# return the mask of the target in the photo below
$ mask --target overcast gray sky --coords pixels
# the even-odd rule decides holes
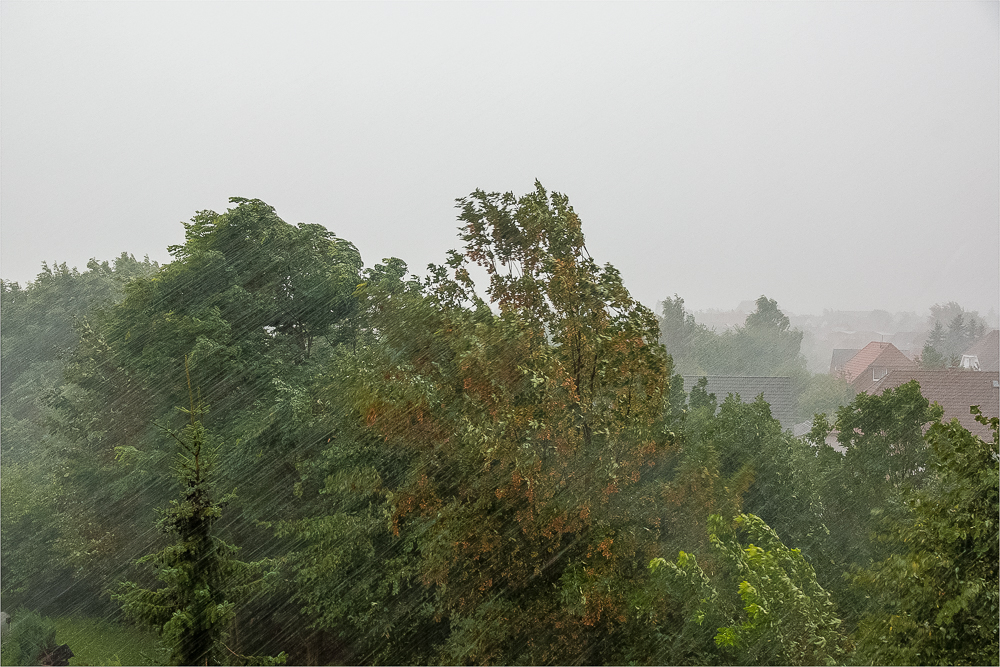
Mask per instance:
[[[110,259],[124,251],[167,262],[166,245],[183,242],[182,222],[201,209],[225,210],[230,195],[264,199],[286,222],[318,222],[359,246],[367,265],[398,255],[417,273],[457,244],[454,200],[474,190],[529,192],[535,179],[568,196],[582,219],[592,256],[618,266],[633,294],[649,306],[676,291],[691,309],[728,308],[764,293],[792,313],[872,309],[925,311],[930,304],[952,300],[984,314],[1000,300],[1000,27],[997,3],[942,2],[398,3],[68,3],[3,1],[0,14],[0,277],[25,282],[36,275],[43,259],[83,267],[89,258]]]

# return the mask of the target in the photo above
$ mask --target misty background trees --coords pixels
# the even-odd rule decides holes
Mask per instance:
[[[985,321],[976,312],[968,313],[954,301],[944,305],[936,304],[931,307],[930,320],[934,324],[928,335],[922,351],[921,361],[924,368],[935,369],[960,366],[962,354],[988,331]]]
[[[83,273],[57,265],[26,286],[3,282],[2,592],[4,609],[32,610],[52,616],[83,615],[149,622],[177,649],[186,627],[206,630],[197,649],[175,651],[173,661],[237,661],[286,652],[290,663],[817,664],[831,662],[977,662],[997,652],[996,546],[997,420],[991,443],[942,418],[914,381],[878,395],[857,394],[839,377],[810,373],[802,348],[805,337],[774,300],[762,295],[740,324],[720,332],[696,321],[677,294],[663,301],[659,316],[632,298],[614,267],[594,260],[569,199],[539,185],[524,196],[477,191],[458,201],[461,246],[419,278],[394,257],[366,269],[354,245],[317,225],[288,225],[263,201],[234,197],[227,212],[198,211],[165,267],[123,255],[112,264],[93,261]],[[801,438],[780,423],[762,396],[712,395],[704,375],[780,376],[792,379],[796,418],[809,424]],[[981,320],[947,306],[933,312],[945,337],[927,341],[942,357],[982,328]],[[214,444],[211,483],[177,457],[178,442],[192,450]],[[227,556],[233,576],[201,572],[187,557],[201,550]],[[233,563],[259,563],[267,586]]]

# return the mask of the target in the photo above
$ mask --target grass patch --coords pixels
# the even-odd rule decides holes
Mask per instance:
[[[69,616],[54,619],[57,631],[56,640],[58,644],[67,644],[74,653],[74,657],[70,659],[70,665],[163,665],[168,658],[168,652],[162,645],[156,633],[136,627],[123,625],[92,617]]]

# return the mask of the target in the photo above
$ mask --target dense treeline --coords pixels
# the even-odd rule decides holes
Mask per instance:
[[[921,366],[930,369],[940,369],[960,366],[962,354],[988,331],[985,321],[974,311],[969,313],[954,301],[943,305],[937,304],[931,307],[930,320],[933,324],[921,353]]]
[[[790,319],[778,308],[777,302],[762,295],[756,302],[756,310],[748,315],[743,325],[720,333],[696,321],[693,315],[685,311],[684,300],[676,295],[663,301],[660,320],[661,340],[671,355],[677,372],[684,376],[727,375],[732,376],[778,376],[790,378],[795,402],[795,417],[797,422],[809,421],[816,413],[829,413],[850,402],[854,395],[853,390],[843,377],[826,374],[811,375],[806,368],[806,361],[801,352],[803,333],[790,327]]]
[[[365,269],[355,246],[317,225],[288,225],[260,200],[234,199],[228,212],[199,211],[165,267],[123,256],[112,265],[92,262],[84,273],[47,269],[26,288],[3,282],[3,605],[49,613],[117,614],[156,627],[174,647],[174,661],[248,662],[285,652],[292,663],[819,664],[841,662],[981,664],[997,660],[997,436],[990,444],[941,419],[913,382],[879,396],[843,396],[807,376],[799,353],[800,337],[774,302],[763,297],[743,328],[719,336],[696,324],[675,296],[659,318],[631,297],[614,266],[597,264],[585,246],[581,223],[566,197],[538,187],[523,197],[476,192],[459,201],[462,249],[418,279],[396,258]],[[762,398],[746,403],[683,385],[682,374],[798,374],[802,394],[840,408],[816,419],[806,439],[782,430]],[[486,270],[490,285],[480,294],[469,276],[473,265]]]

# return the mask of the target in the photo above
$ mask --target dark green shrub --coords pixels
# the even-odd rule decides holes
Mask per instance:
[[[46,650],[53,650],[56,646],[56,626],[52,620],[33,611],[19,610],[13,614],[10,624],[10,630],[5,634],[0,653],[0,662],[5,665],[39,665],[39,655]]]

